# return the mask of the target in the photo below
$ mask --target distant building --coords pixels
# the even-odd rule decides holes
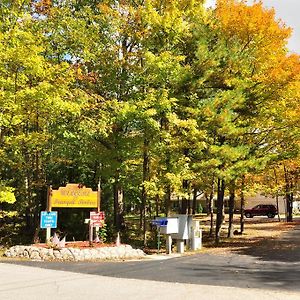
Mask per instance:
[[[277,206],[277,202],[275,197],[271,197],[270,195],[263,195],[258,193],[258,194],[251,196],[245,196],[245,208],[251,208],[259,204],[272,204]],[[206,199],[203,193],[198,193],[196,201],[196,207],[203,207],[203,212],[207,212],[207,208]],[[285,214],[286,201],[283,196],[278,196],[278,209],[280,214]],[[182,198],[174,196],[173,194],[171,198],[172,202],[172,209],[176,210],[181,207],[182,203]],[[240,211],[241,205],[240,197],[237,195],[234,205],[234,209],[236,212]],[[295,213],[300,212],[300,201],[294,201],[294,205],[293,207]],[[224,200],[224,204],[225,212],[228,211],[229,205],[229,197],[225,195]],[[216,208],[216,203],[217,199],[215,195],[213,201],[213,205],[215,211]],[[189,200],[190,202],[190,207],[192,207],[192,196]]]

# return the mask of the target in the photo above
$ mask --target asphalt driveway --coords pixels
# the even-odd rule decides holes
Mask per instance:
[[[230,253],[222,254],[210,254],[204,253],[167,259],[151,259],[139,261],[117,262],[50,262],[18,261],[4,260],[10,263],[48,269],[67,271],[77,273],[97,275],[120,278],[150,280],[157,281],[233,287],[246,288],[256,288],[261,289],[295,291],[300,292],[299,280],[300,276],[300,225],[288,232],[279,240],[266,241],[260,246],[250,247]]]

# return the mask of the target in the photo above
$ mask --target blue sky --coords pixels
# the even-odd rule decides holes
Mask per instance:
[[[282,20],[285,24],[292,28],[293,28],[293,32],[292,36],[289,41],[288,46],[289,50],[296,53],[300,54],[300,15],[299,17],[300,11],[300,0],[263,0],[264,6],[269,8],[274,7],[276,14],[277,18]],[[206,3],[207,6],[212,6],[215,4],[215,0],[207,0]],[[248,3],[253,3],[253,0],[249,0]]]

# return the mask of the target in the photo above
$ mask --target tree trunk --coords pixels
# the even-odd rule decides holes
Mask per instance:
[[[234,230],[233,224],[234,210],[235,192],[235,184],[233,181],[230,186],[229,194],[230,192],[229,199],[229,219],[228,234],[228,238],[232,238],[233,236],[233,228]]]
[[[288,222],[292,222],[293,220],[293,184],[292,180],[289,175],[289,173],[286,167],[284,165],[285,182],[285,186],[286,192],[285,190],[286,198],[286,213],[287,211],[286,220]]]
[[[213,202],[215,186],[215,182],[214,177],[212,181],[211,190],[209,195],[208,197],[206,193],[207,214],[210,216],[210,229],[209,236],[212,237],[213,237],[214,221],[214,214],[213,209],[214,207]]]
[[[244,231],[244,225],[245,221],[244,217],[245,203],[244,193],[245,183],[245,176],[242,176],[241,192],[240,197],[241,201],[240,218],[240,233],[242,234]]]
[[[41,187],[37,188],[36,193],[36,202],[34,210],[34,229],[33,242],[35,243],[39,243],[40,221],[40,211],[47,206],[47,199],[48,189],[45,185],[45,187]]]
[[[192,210],[192,214],[196,214],[197,212],[197,197],[198,189],[195,187],[194,186],[193,193],[193,197]]]
[[[123,194],[123,190],[119,181],[118,176],[115,178],[115,182],[113,187],[114,189],[114,225],[117,232],[120,232],[124,225],[124,209]]]
[[[293,222],[293,194],[291,191],[287,196],[287,222]]]
[[[189,200],[185,198],[182,199],[181,214],[189,214]],[[186,193],[188,189],[188,182],[187,180],[183,180],[183,188]]]
[[[164,199],[164,212],[166,216],[169,216],[171,212],[171,187],[169,183],[167,183],[166,187],[166,191]],[[171,173],[171,154],[169,150],[169,145],[168,141],[166,145],[165,160],[165,168],[166,166],[165,172],[169,173],[170,171]],[[169,122],[168,118],[164,115],[161,119],[160,122],[161,130],[167,132],[169,132]],[[163,143],[165,142],[161,137],[160,141]]]
[[[221,227],[224,220],[224,199],[225,185],[225,181],[221,179],[218,179],[218,183],[217,200],[217,215],[216,224],[215,241],[216,245],[218,245],[220,241],[220,239]]]
[[[142,210],[141,208],[142,215],[143,221],[142,219],[143,237],[143,241],[145,247],[147,243],[147,234],[146,236],[147,230],[147,220],[146,216],[147,204],[147,192],[145,188],[145,185],[143,184],[142,189],[142,197],[141,195],[142,201]],[[145,182],[149,180],[149,140],[145,138],[144,137],[143,157],[143,183]]]
[[[281,219],[279,209],[279,196],[277,191],[276,193],[276,197],[275,195],[276,203],[277,213],[279,222],[281,222]]]
[[[212,237],[213,235],[213,219],[211,217],[212,203],[210,199],[210,197],[205,191],[204,196],[205,194],[206,208],[207,212],[207,216],[210,216],[210,229],[209,236]]]
[[[156,216],[159,216],[159,195],[157,194],[155,198],[155,205],[156,203],[155,207],[156,211]]]
[[[278,219],[280,223],[281,221],[279,209],[279,202],[278,187],[278,181],[277,174],[275,168],[274,169],[274,173],[276,188],[276,206],[278,215]]]
[[[169,184],[167,187],[167,188],[165,196],[165,214],[167,218],[170,215],[171,211],[171,188]]]
[[[182,198],[182,204],[181,213],[184,214],[191,214],[191,208],[190,197],[187,198],[189,199],[184,198],[183,200]],[[189,193],[189,186],[190,184],[188,180],[183,180],[183,182],[182,184],[184,192],[187,194]],[[185,148],[183,151],[184,156],[187,157],[189,156],[189,149]]]

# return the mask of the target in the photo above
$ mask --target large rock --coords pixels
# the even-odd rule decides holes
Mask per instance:
[[[142,258],[146,256],[146,255],[142,250],[138,249],[134,249],[129,245],[123,245],[116,247],[85,248],[87,249],[71,248],[55,249],[49,248],[49,249],[41,247],[31,246],[21,246],[17,245],[10,248],[3,254],[7,257],[23,257],[28,259],[37,260],[80,261],[107,260],[133,259]]]

